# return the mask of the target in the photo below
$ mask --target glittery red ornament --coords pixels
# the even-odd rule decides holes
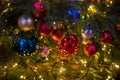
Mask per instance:
[[[113,37],[110,33],[110,32],[106,30],[107,31],[102,32],[102,36],[101,36],[100,40],[105,43],[112,43],[113,41]]]
[[[46,22],[42,22],[40,26],[39,27],[39,33],[44,36],[48,36],[51,32],[53,29],[52,27],[46,25],[48,24]]]
[[[59,41],[64,38],[65,34],[66,33],[61,30],[63,29],[54,29],[52,32],[51,36],[53,40],[54,38],[55,41]]]
[[[35,17],[38,18],[39,18],[45,15],[46,10],[44,5],[40,2],[36,2],[33,4],[34,10],[32,12]]]
[[[88,56],[93,56],[97,53],[98,49],[96,44],[94,43],[88,43],[88,44],[84,46],[84,53]]]
[[[77,35],[73,35],[71,33],[68,37],[64,37],[61,41],[58,42],[58,46],[59,50],[62,54],[70,55],[73,54],[78,51],[79,45],[79,41],[77,37],[75,36]]]

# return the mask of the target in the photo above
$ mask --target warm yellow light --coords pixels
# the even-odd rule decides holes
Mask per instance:
[[[88,11],[93,12],[91,13],[96,13],[97,11],[96,6],[94,5],[90,5],[88,9]]]
[[[64,67],[60,67],[60,68],[59,72],[62,73],[66,70]]]
[[[50,59],[46,57],[46,61]]]
[[[111,4],[114,2],[110,1],[110,5]]]
[[[5,70],[7,67],[8,66],[4,66]]]
[[[19,64],[16,63],[12,66],[15,67]]]
[[[21,75],[20,77],[21,79],[25,79],[27,78],[23,75]]]
[[[107,5],[107,7],[110,7],[110,5]]]
[[[85,60],[81,60],[82,64],[86,67],[87,61]]]
[[[53,24],[56,24],[56,22],[53,22]]]
[[[108,79],[112,78],[110,77],[112,76],[108,76]]]
[[[117,68],[120,68],[120,66],[116,64],[115,67],[115,68],[119,69]]]
[[[42,78],[41,74],[38,78]]]
[[[20,76],[21,80],[24,76],[22,75]]]

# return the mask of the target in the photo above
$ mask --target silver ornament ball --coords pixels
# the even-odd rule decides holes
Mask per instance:
[[[23,15],[19,17],[18,21],[18,25],[21,30],[25,31],[29,31],[33,29],[34,27],[34,21],[31,16],[25,15]]]

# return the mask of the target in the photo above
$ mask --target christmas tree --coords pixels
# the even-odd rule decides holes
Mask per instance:
[[[0,80],[120,80],[120,40],[120,36],[118,35],[120,32],[120,0],[0,0]]]

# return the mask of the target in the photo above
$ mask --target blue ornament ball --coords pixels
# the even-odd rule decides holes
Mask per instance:
[[[22,37],[17,37],[19,38],[15,39],[14,44],[15,49],[18,51],[19,55],[23,56],[27,56],[32,55],[30,54],[36,50],[37,40],[35,37],[28,38]]]
[[[76,9],[71,9],[67,10],[68,15],[72,18],[75,19],[80,19],[80,10]]]
[[[91,28],[85,27],[83,31],[83,32],[87,38],[92,38],[93,36],[93,30]]]
[[[92,22],[88,22],[84,27],[83,29],[83,33],[86,38],[92,38],[94,35],[94,28],[93,30],[94,24],[93,26]]]
[[[78,5],[77,7],[75,3],[68,3],[67,8],[67,12],[68,20],[71,22],[76,22],[80,20],[81,10],[81,8],[78,8]]]

